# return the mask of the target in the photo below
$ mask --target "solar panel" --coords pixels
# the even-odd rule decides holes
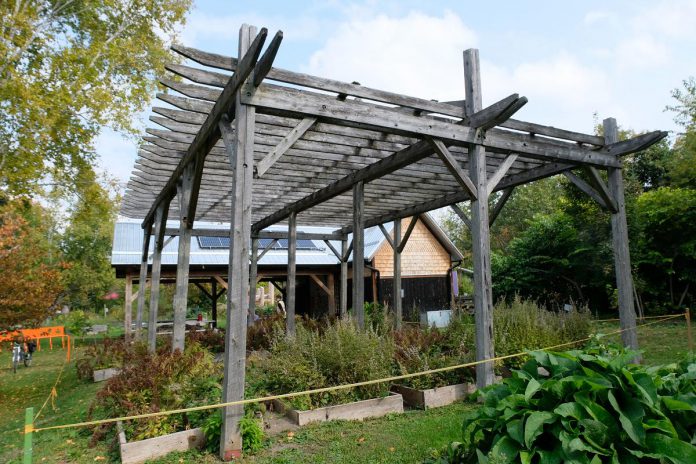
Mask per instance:
[[[205,249],[229,249],[230,242],[229,237],[221,237],[199,236],[198,239],[200,248]],[[299,239],[296,246],[297,250],[321,250],[314,243],[312,240],[304,239]],[[278,239],[271,249],[276,250],[288,250],[288,239]],[[259,249],[265,249],[274,239],[259,239]]]
[[[230,242],[229,237],[217,237],[203,236],[199,236],[198,240],[200,248],[211,249],[229,249],[229,244]]]

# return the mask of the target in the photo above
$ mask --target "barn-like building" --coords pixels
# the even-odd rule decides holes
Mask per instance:
[[[401,256],[402,282],[402,300],[405,320],[418,322],[426,311],[450,309],[453,297],[452,270],[462,261],[462,255],[434,220],[427,214],[419,215],[411,227],[412,218],[402,219],[401,236],[410,235]],[[297,243],[297,266],[296,313],[318,317],[335,314],[339,305],[340,261],[331,248],[340,249],[341,242],[312,239],[299,239]],[[190,280],[193,285],[210,284],[203,289],[213,302],[212,320],[217,316],[217,300],[226,287],[229,255],[229,236],[193,236],[191,240],[190,269]],[[378,227],[366,228],[364,245],[365,269],[365,300],[390,305],[392,301],[394,253],[387,237],[393,237],[393,223],[384,225],[384,232]],[[132,285],[138,283],[143,245],[143,237],[140,221],[122,220],[116,223],[111,260],[118,277],[126,279],[126,300],[133,300]],[[259,249],[268,249],[258,260],[257,281],[271,283],[272,294],[260,289],[257,293],[257,306],[274,302],[275,298],[283,294],[287,278],[288,243],[286,239],[261,239]],[[175,283],[178,248],[178,236],[172,235],[162,250],[162,283]],[[298,226],[298,234],[319,234],[332,232],[327,228]],[[348,307],[352,307],[352,252],[348,260]],[[207,230],[229,231],[229,224],[199,224]],[[269,230],[287,233],[287,228],[280,226]],[[172,229],[178,225],[173,220],[170,225]]]

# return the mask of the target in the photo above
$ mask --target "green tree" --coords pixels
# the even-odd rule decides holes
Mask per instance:
[[[693,298],[696,287],[696,190],[663,187],[643,194],[637,200],[637,214],[641,228],[636,251],[633,257],[642,277],[646,282],[645,291],[652,300],[653,305],[681,306]],[[663,295],[669,295],[667,300]]]
[[[135,133],[132,115],[146,107],[156,87],[156,75],[164,70],[164,64],[174,59],[166,46],[184,19],[192,0],[4,0],[0,4],[0,187],[11,195],[40,193],[40,182],[48,180],[60,189],[74,190],[76,177],[94,162],[93,140],[104,125],[126,133]]]
[[[83,176],[85,180],[76,201],[69,211],[69,224],[63,234],[61,245],[64,260],[69,264],[64,276],[66,284],[66,303],[74,309],[95,309],[100,307],[103,295],[111,289],[115,282],[115,277],[109,258],[112,246],[114,226],[119,199],[108,185],[104,186],[95,178],[95,174],[91,171]]]
[[[39,204],[17,200],[10,202],[3,200],[0,204],[0,331],[11,329],[20,326],[26,327],[40,324],[60,304],[63,287],[61,276],[63,265],[58,259],[52,239],[54,232],[54,224],[49,214]]]

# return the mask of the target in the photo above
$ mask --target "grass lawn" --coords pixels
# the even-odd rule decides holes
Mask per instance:
[[[48,342],[44,339],[41,350],[34,353],[32,364],[29,368],[19,367],[17,373],[13,374],[11,366],[11,353],[5,343],[0,358],[0,403],[3,419],[0,423],[0,463],[18,463],[22,461],[23,434],[25,408],[33,405],[35,415],[50,393],[65,359],[66,351],[60,348],[60,341],[54,343],[54,349],[49,351]],[[35,424],[36,427],[61,423],[69,423],[85,419],[89,404],[99,388],[99,384],[87,383],[78,380],[73,362],[65,366],[60,382],[56,389],[58,394],[53,404],[49,401]],[[76,429],[38,433],[34,437],[34,462],[54,463],[77,462],[93,462],[96,457],[106,455],[107,447],[101,444],[92,450],[87,448],[88,435]],[[73,353],[73,359],[79,352],[79,346]]]
[[[296,431],[292,437],[283,434],[268,438],[263,450],[252,456],[244,457],[242,463],[418,463],[429,454],[430,450],[439,448],[452,441],[459,439],[463,413],[476,405],[462,403],[428,411],[409,411],[404,414],[360,422],[335,422],[308,426]],[[0,356],[0,407],[4,413],[4,420],[0,424],[0,463],[20,463],[23,438],[22,433],[25,407],[34,405],[36,412],[48,395],[65,358],[65,353],[58,343],[52,352],[46,343],[41,352],[35,353],[33,365],[29,368],[21,367],[16,375],[12,373],[9,353],[5,345]],[[34,462],[56,463],[89,462],[117,462],[117,456],[109,450],[110,443],[101,442],[94,448],[88,447],[90,432],[76,429],[39,432],[34,438]],[[86,419],[88,406],[100,385],[77,380],[74,363],[66,366],[59,386],[54,410],[50,402],[37,422],[37,426],[75,422]],[[686,327],[683,319],[639,328],[639,341],[643,349],[646,364],[659,364],[672,362],[684,357],[688,350]],[[156,462],[160,464],[198,462],[205,463],[219,462],[214,453],[176,453]],[[596,331],[605,333],[618,329],[618,322],[596,323]],[[620,337],[616,334],[612,339],[618,341]],[[79,355],[79,346],[74,357]]]

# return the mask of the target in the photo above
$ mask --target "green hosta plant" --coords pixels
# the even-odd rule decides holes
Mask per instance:
[[[561,353],[537,351],[531,353],[531,359],[510,378],[483,391],[483,405],[464,420],[462,442],[450,447],[436,462],[459,463],[568,463],[589,464],[696,463],[696,365],[693,361],[650,369],[629,363],[635,353],[614,350],[612,354],[599,348]]]

